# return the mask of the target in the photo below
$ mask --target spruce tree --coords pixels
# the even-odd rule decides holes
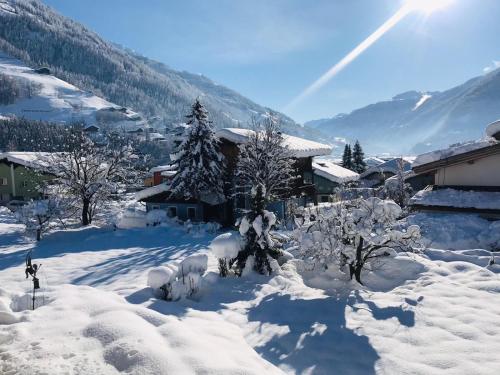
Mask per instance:
[[[178,166],[178,172],[173,178],[171,184],[171,191],[173,196],[182,197],[186,199],[195,199],[199,201],[205,196],[209,196],[213,197],[212,201],[220,201],[224,196],[224,183],[221,177],[224,172],[224,158],[220,151],[219,142],[215,135],[215,131],[212,123],[209,119],[208,111],[204,107],[197,98],[192,107],[191,113],[187,117],[187,126],[183,135],[175,150],[176,161]]]
[[[355,143],[353,150],[352,157],[352,168],[355,172],[359,173],[363,173],[366,169],[366,164],[364,160],[364,153],[358,140]]]
[[[349,144],[346,144],[344,150],[342,158],[342,167],[349,169],[352,169],[353,167],[352,156],[351,148]]]

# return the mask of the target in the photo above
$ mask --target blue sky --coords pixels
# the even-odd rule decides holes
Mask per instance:
[[[87,0],[83,1],[43,0],[61,13],[85,25],[106,39],[123,45],[151,58],[161,61],[174,68],[202,74],[241,93],[260,104],[282,111],[289,102],[369,35],[399,9],[404,0],[184,0],[180,1],[156,0]],[[427,17],[422,13],[411,13],[324,87],[286,113],[299,122],[331,116],[375,102],[388,99],[397,94],[409,90],[444,90],[481,74],[500,60],[500,43],[499,0],[454,0],[451,6]]]

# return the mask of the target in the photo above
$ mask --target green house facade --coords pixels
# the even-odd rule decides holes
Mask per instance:
[[[8,152],[0,154],[0,204],[5,204],[12,200],[19,200],[26,201],[40,198],[43,194],[41,188],[54,177],[52,174],[48,173],[41,163],[37,161],[41,153],[19,152]]]

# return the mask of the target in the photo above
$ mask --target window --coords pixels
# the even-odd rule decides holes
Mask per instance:
[[[0,177],[0,186],[5,186],[9,183],[8,182],[7,178],[3,177]]]
[[[154,210],[160,209],[160,206],[158,205],[153,205],[152,204],[151,209]]]
[[[188,219],[193,220],[196,218],[196,208],[194,207],[188,207],[187,212]]]
[[[28,181],[25,180],[21,182],[21,187],[28,187]]]
[[[170,217],[176,217],[177,215],[177,207],[171,206],[172,207],[168,207],[167,212],[167,216]]]
[[[326,203],[329,202],[329,196],[325,195],[322,195],[321,197],[321,201],[322,203]]]
[[[309,185],[309,184],[313,184],[313,177],[311,172],[307,171],[306,170],[303,174],[303,180],[304,184]]]

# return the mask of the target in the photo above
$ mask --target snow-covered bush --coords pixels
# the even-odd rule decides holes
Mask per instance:
[[[261,184],[252,190],[252,207],[250,211],[238,221],[239,235],[235,234],[226,234],[218,237],[212,242],[211,247],[213,253],[219,260],[219,272],[221,276],[226,277],[231,269],[237,276],[242,276],[245,270],[249,269],[248,261],[253,265],[250,268],[261,274],[270,274],[273,270],[273,259],[277,259],[283,254],[278,248],[280,244],[271,238],[270,231],[276,222],[276,218],[274,214],[264,209],[265,205],[264,188]]]
[[[361,284],[361,274],[364,269],[372,270],[384,258],[395,254],[395,252],[412,250],[417,246],[420,235],[420,228],[415,225],[410,226],[405,230],[399,230],[397,220],[403,210],[395,202],[372,197],[372,198],[341,202],[331,206],[329,210],[321,210],[304,209],[302,227],[296,232],[302,258],[320,265],[326,268],[333,264],[338,265],[341,269],[348,268],[350,279],[354,278]]]
[[[221,277],[226,277],[229,272],[229,265],[237,256],[239,252],[243,249],[244,245],[243,239],[240,234],[234,233],[225,233],[217,237],[212,241],[210,246],[211,250],[214,255],[218,260],[219,266],[219,273]]]
[[[381,193],[385,198],[390,199],[397,203],[404,210],[405,210],[413,194],[413,190],[410,184],[405,181],[406,174],[409,172],[405,172],[404,167],[405,160],[401,159],[398,159],[397,164],[397,171],[396,175],[386,180],[382,189]]]
[[[18,220],[25,224],[27,231],[34,231],[36,234],[36,240],[40,242],[43,233],[63,211],[63,206],[58,198],[49,198],[42,200],[33,200],[21,208],[17,213]]]
[[[155,267],[148,272],[148,278],[147,285],[153,289],[157,295],[166,300],[176,300],[192,296],[200,290],[203,274],[206,272],[208,259],[207,255],[202,254],[190,256],[184,259],[180,264],[170,263],[165,266]]]

